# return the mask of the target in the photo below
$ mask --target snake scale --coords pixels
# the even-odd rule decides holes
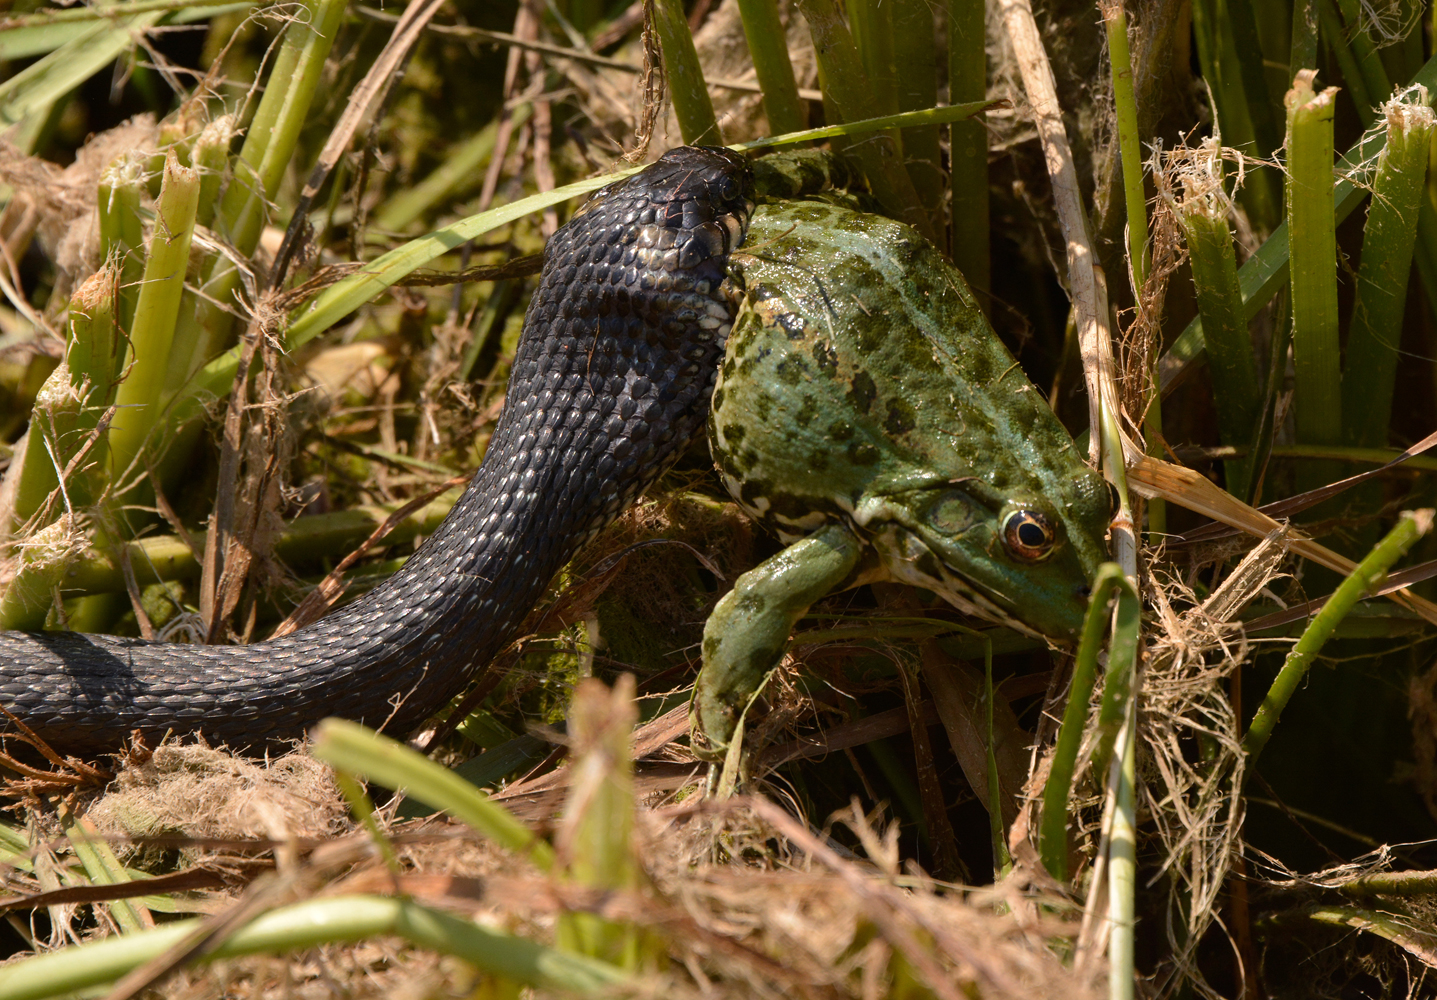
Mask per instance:
[[[503,409],[483,462],[450,515],[399,572],[356,602],[286,637],[246,646],[181,645],[77,633],[0,633],[0,703],[61,754],[113,753],[134,730],[150,738],[201,731],[207,740],[254,753],[302,736],[317,720],[333,714],[402,733],[428,718],[505,645],[559,568],[638,496],[701,434],[733,312],[724,286],[728,254],[742,244],[753,205],[751,172],[741,156],[723,149],[681,146],[636,175],[599,191],[546,245],[542,275],[525,317]]]

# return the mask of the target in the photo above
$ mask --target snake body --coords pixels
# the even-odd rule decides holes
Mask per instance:
[[[742,243],[752,206],[751,174],[741,156],[722,149],[682,146],[632,177],[599,191],[547,244],[539,285],[526,314],[504,406],[482,465],[445,521],[398,573],[354,603],[291,635],[248,646],[177,645],[78,633],[0,633],[0,703],[57,752],[82,755],[116,751],[133,730],[150,737],[199,731],[209,740],[252,753],[301,736],[318,719],[332,714],[403,733],[432,714],[505,645],[558,569],[657,478],[702,429],[733,311],[724,286],[728,254]]]

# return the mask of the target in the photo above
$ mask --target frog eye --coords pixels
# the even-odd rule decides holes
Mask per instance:
[[[1004,542],[1011,553],[1021,561],[1038,561],[1047,557],[1055,547],[1056,535],[1052,523],[1046,515],[1037,511],[1022,509],[1011,512],[1004,520],[1003,529]]]

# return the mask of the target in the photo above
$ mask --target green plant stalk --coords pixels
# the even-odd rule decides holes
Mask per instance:
[[[1110,60],[1116,119],[1123,176],[1123,183],[1127,223],[1127,241],[1132,284],[1138,299],[1145,283],[1149,265],[1148,232],[1143,170],[1136,101],[1129,48],[1127,20],[1121,6],[1115,4],[1105,11],[1105,24]]]
[[[97,885],[116,885],[133,881],[107,842],[95,836],[97,832],[84,818],[76,816],[69,804],[60,806],[59,815],[60,821],[76,857],[80,860],[91,883]],[[123,932],[129,934],[143,931],[147,926],[140,913],[144,905],[132,899],[113,899],[104,904]]]
[[[47,501],[60,482],[59,473],[88,441],[113,393],[116,364],[114,358],[122,350],[114,322],[116,268],[106,266],[86,280],[71,298],[66,358],[49,377],[37,395],[32,411],[23,460],[10,473],[18,475],[12,509],[15,528],[30,521]],[[86,466],[67,481],[62,510],[77,511],[94,503],[103,491],[103,476],[97,472],[105,464],[106,442],[102,436],[88,452]]]
[[[221,186],[229,161],[229,146],[235,131],[235,118],[231,115],[224,115],[217,118],[205,127],[195,140],[192,158],[193,165],[200,175],[200,195],[197,213],[197,224],[208,227],[213,222]]]
[[[1134,610],[1119,609],[1120,627],[1126,627],[1137,607],[1120,567],[1114,563],[1103,563],[1092,584],[1092,594],[1075,659],[1068,697],[1044,788],[1042,819],[1040,831],[1040,856],[1049,874],[1060,883],[1067,881],[1067,819],[1073,774],[1089,711],[1089,703],[1096,678],[1098,653],[1110,618],[1109,603],[1114,594],[1129,601]]]
[[[1109,839],[1108,870],[1109,890],[1109,1000],[1133,1000],[1135,991],[1136,863],[1136,792],[1137,692],[1135,688],[1129,694],[1124,710],[1124,721],[1117,740],[1117,753],[1109,780],[1109,795],[1113,803],[1113,819]]]
[[[850,0],[846,3],[851,34],[871,89],[871,107],[875,114],[894,114],[900,110],[897,94],[897,74],[894,41],[893,4],[875,0]]]
[[[684,142],[689,144],[700,143],[715,145],[722,143],[721,134],[681,0],[648,0],[660,42],[668,88]]]
[[[110,467],[112,481],[121,479],[141,452],[159,416],[162,382],[170,357],[184,285],[199,196],[199,175],[192,169],[180,166],[172,152],[166,162],[161,193],[156,205],[156,218],[130,336],[130,349],[126,360],[128,373],[116,394],[117,411],[110,427]]]
[[[937,103],[937,62],[935,16],[928,0],[892,0],[893,47],[896,81],[897,111],[913,111],[934,107]],[[906,130],[902,135],[905,164],[921,204],[937,206],[942,204],[944,189],[938,126],[925,126]]]
[[[1290,240],[1290,280],[1292,296],[1295,414],[1297,440],[1304,444],[1336,444],[1342,441],[1342,411],[1333,174],[1333,117],[1335,88],[1316,95],[1308,79],[1300,75],[1285,101],[1288,111],[1288,184],[1287,209]],[[1311,468],[1305,480],[1308,489],[1328,481],[1326,470]]]
[[[978,302],[985,304],[991,287],[989,193],[987,130],[980,119],[953,123],[950,130],[950,161],[951,211],[950,256],[971,287],[977,292]],[[985,99],[987,72],[986,61],[985,4],[980,0],[948,0],[949,103],[954,105]]]
[[[739,0],[738,5],[751,60],[763,95],[763,104],[771,134],[800,131],[806,123],[807,116],[800,100],[787,45],[787,36],[780,19],[776,0]]]
[[[303,128],[346,6],[344,0],[308,0],[305,5],[309,23],[293,23],[286,33],[281,50],[234,167],[234,177],[226,188],[217,223],[222,234],[246,257],[254,252],[266,217],[266,209],[294,155],[300,132]]]
[[[313,756],[336,767],[396,789],[449,814],[506,849],[526,854],[537,866],[546,871],[553,867],[554,850],[502,806],[498,805],[458,775],[396,741],[352,722],[331,718],[322,721],[316,728]]]
[[[75,521],[66,511],[58,519],[31,535],[21,549],[15,574],[0,597],[0,630],[38,631],[44,628],[58,586],[74,551],[71,541]]]
[[[398,232],[406,228],[435,206],[450,198],[465,185],[481,180],[494,151],[500,120],[496,117],[475,134],[452,148],[443,163],[416,185],[401,191],[387,200],[374,217],[373,224],[378,229]],[[513,128],[519,128],[532,117],[533,105],[525,102],[513,107],[511,114]]]
[[[1250,444],[1252,429],[1258,417],[1261,396],[1242,302],[1232,238],[1220,206],[1190,201],[1178,207],[1178,217],[1185,236],[1206,342],[1221,441],[1238,448]],[[1252,471],[1246,457],[1225,462],[1228,491],[1238,498],[1246,499]]]
[[[809,24],[824,82],[825,94],[845,122],[856,122],[875,117],[873,94],[853,39],[833,0],[796,0],[801,12]],[[912,226],[933,243],[940,241],[929,210],[920,205],[916,191],[899,155],[902,148],[901,139],[891,134],[886,141],[866,141],[853,144],[850,150],[858,159],[876,197],[895,218]]]
[[[1269,740],[1282,712],[1302,682],[1309,667],[1339,624],[1357,603],[1381,585],[1389,568],[1433,527],[1433,510],[1403,511],[1395,527],[1380,541],[1344,580],[1309,624],[1289,654],[1256,713],[1242,742],[1249,772]]]
[[[1115,742],[1124,723],[1133,692],[1139,642],[1140,609],[1130,587],[1120,593],[1114,616],[1105,686],[1097,718],[1098,739],[1093,758],[1095,771],[1106,772],[1112,762]]]
[[[89,406],[102,408],[110,402],[122,371],[125,343],[117,326],[116,303],[123,292],[116,292],[123,272],[113,264],[105,264],[82,283],[71,297],[67,319],[68,331],[65,359],[72,385],[79,391],[88,381],[91,391],[86,401]]]
[[[118,261],[121,267],[118,319],[122,329],[128,330],[132,325],[143,272],[144,249],[143,226],[139,215],[142,191],[145,185],[144,162],[141,157],[127,153],[117,157],[101,175],[98,192],[98,220],[101,242],[101,260]]]
[[[1420,208],[1425,192],[1428,153],[1436,119],[1426,104],[1405,104],[1394,101],[1386,105],[1387,142],[1378,165],[1373,198],[1368,213],[1347,345],[1342,387],[1347,440],[1357,446],[1378,447],[1386,443],[1390,420],[1400,338]]]
[[[356,942],[381,935],[398,935],[416,946],[459,957],[490,974],[547,990],[591,993],[627,982],[623,971],[586,957],[566,954],[513,935],[497,932],[405,899],[370,896],[339,896],[306,901],[266,913],[237,931],[203,959],[208,961],[254,954],[283,954],[324,945]],[[0,967],[0,994],[11,1000],[45,1000],[103,986],[181,943],[203,925],[201,920],[185,920],[149,931],[77,945]]]

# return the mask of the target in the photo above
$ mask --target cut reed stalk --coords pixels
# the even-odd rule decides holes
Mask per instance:
[[[1248,446],[1259,412],[1261,397],[1241,294],[1232,237],[1226,221],[1229,204],[1224,188],[1220,139],[1213,138],[1179,161],[1176,152],[1170,158],[1175,176],[1162,184],[1184,232],[1206,343],[1221,440],[1235,447]],[[1252,474],[1247,458],[1236,458],[1225,463],[1227,489],[1235,496],[1246,501]],[[1181,187],[1180,198],[1172,188]]]
[[[223,115],[207,125],[196,139],[192,154],[192,164],[200,175],[200,198],[197,213],[197,224],[208,227],[214,220],[220,189],[228,167],[230,143],[236,131],[234,116]]]
[[[1348,443],[1363,447],[1384,446],[1390,421],[1399,345],[1420,208],[1423,197],[1429,147],[1437,118],[1426,104],[1425,89],[1414,104],[1393,100],[1382,107],[1387,123],[1387,141],[1379,161],[1365,231],[1347,345],[1342,387],[1344,420]]]
[[[126,153],[111,163],[101,175],[98,192],[98,218],[102,260],[120,262],[120,299],[117,305],[117,317],[122,329],[128,330],[132,323],[143,272],[144,239],[140,211],[141,197],[145,187],[145,166],[143,158],[133,153]]]
[[[1288,176],[1287,209],[1290,244],[1290,280],[1292,296],[1295,413],[1297,442],[1304,444],[1339,444],[1343,437],[1335,227],[1334,222],[1333,120],[1336,89],[1331,87],[1318,94],[1313,89],[1316,71],[1300,71],[1285,101],[1288,112]],[[1330,480],[1333,470],[1315,465],[1305,467],[1300,489],[1312,488]]]
[[[29,536],[21,546],[15,574],[0,595],[0,630],[38,631],[43,629],[74,549],[75,520],[68,512]]]
[[[116,393],[117,410],[110,429],[110,467],[112,480],[119,481],[140,454],[158,419],[164,373],[168,365],[181,303],[200,190],[199,177],[195,170],[181,166],[172,151],[166,161],[161,192],[156,205],[156,217],[130,337],[126,377]]]

